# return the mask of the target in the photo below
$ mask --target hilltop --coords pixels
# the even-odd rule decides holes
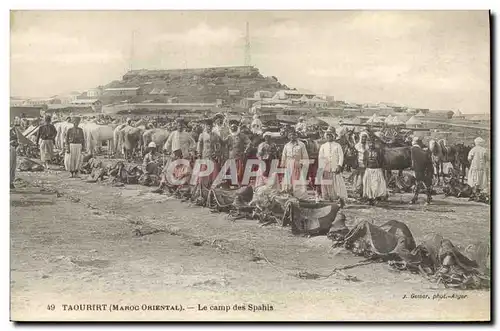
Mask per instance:
[[[142,102],[148,100],[155,102],[167,102],[173,98],[180,103],[215,103],[219,98],[230,104],[238,104],[241,99],[247,97],[253,97],[255,91],[264,90],[274,92],[281,90],[289,90],[288,86],[280,83],[275,76],[265,77],[260,73],[258,68],[251,66],[235,66],[233,67],[222,67],[187,69],[159,70],[132,70],[125,74],[120,81],[113,81],[102,88],[141,87],[142,95],[132,97],[108,97],[104,94],[101,98],[104,104],[120,101],[116,99],[129,99],[129,102]]]

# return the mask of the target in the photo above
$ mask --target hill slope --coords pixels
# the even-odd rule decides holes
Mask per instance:
[[[235,104],[245,97],[253,97],[254,92],[261,90],[273,92],[289,88],[285,85],[281,84],[276,77],[263,77],[257,68],[248,66],[240,66],[238,67],[224,67],[189,69],[159,70],[133,70],[124,75],[121,81],[114,81],[103,87],[105,88],[128,87],[142,87],[143,95],[132,98],[131,102],[140,102],[146,100],[153,100],[157,102],[166,102],[169,98],[176,97],[178,102],[209,103],[214,103],[217,99],[221,99],[230,104]],[[111,100],[116,98],[104,96],[103,100],[105,104],[122,100]],[[166,94],[158,95],[149,94],[154,88],[156,91],[165,90]],[[231,96],[229,90],[240,90]]]

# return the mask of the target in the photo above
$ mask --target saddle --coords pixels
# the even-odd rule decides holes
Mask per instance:
[[[293,198],[288,200],[285,206],[285,211],[283,217],[283,226],[290,224],[291,228],[293,234],[322,235],[326,235],[328,232],[340,208],[337,204],[312,203],[300,201]]]
[[[18,170],[21,171],[32,171],[34,172],[39,171],[43,171],[44,169],[43,165],[39,164],[39,163],[32,160],[28,158],[21,158],[21,159],[18,164]]]
[[[369,257],[391,257],[396,256],[401,252],[406,250],[411,251],[416,247],[414,238],[408,227],[402,222],[392,220],[379,227],[367,221],[361,222],[347,234],[344,241],[346,248],[351,248],[355,254],[362,255]]]

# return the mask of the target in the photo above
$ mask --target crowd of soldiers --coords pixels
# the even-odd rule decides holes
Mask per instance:
[[[171,131],[164,146],[157,146],[153,141],[148,145],[143,160],[143,168],[146,173],[159,173],[161,179],[159,188],[155,192],[162,192],[174,182],[193,176],[193,166],[197,159],[210,160],[211,172],[199,180],[208,186],[226,184],[223,180],[216,181],[220,173],[226,174],[231,169],[226,161],[234,162],[235,179],[231,185],[242,186],[246,171],[256,170],[254,185],[271,185],[302,199],[307,197],[307,188],[313,188],[316,200],[338,201],[341,206],[345,205],[347,198],[347,189],[342,175],[345,151],[338,141],[337,131],[333,126],[322,132],[317,154],[312,161],[305,144],[301,138],[310,131],[303,116],[296,125],[282,128],[280,136],[288,140],[279,148],[273,139],[276,135],[266,130],[259,116],[255,115],[250,125],[245,126],[236,121],[227,123],[223,117],[207,118],[202,121],[201,130],[189,130],[186,122],[181,117],[171,122],[168,127]],[[384,159],[381,149],[367,132],[361,132],[358,139],[353,143],[357,160],[357,167],[353,177],[354,190],[358,197],[372,205],[388,198],[387,178],[384,173]],[[430,154],[419,137],[414,137],[411,144],[412,168],[416,181],[412,203],[417,203],[419,191],[424,188],[427,203],[431,203],[432,181],[434,173]],[[72,177],[78,175],[82,161],[82,154],[85,150],[85,142],[78,115],[70,118],[74,125],[65,135],[65,164]],[[489,183],[487,165],[489,161],[487,151],[484,147],[482,138],[476,138],[476,146],[470,151],[468,158],[471,163],[468,179],[470,186],[483,190]],[[39,128],[36,143],[40,150],[40,158],[47,169],[53,156],[56,131],[51,121],[51,116],[47,114]],[[11,134],[11,189],[14,185],[17,139],[15,127],[22,129],[29,124],[24,116],[15,119]],[[188,163],[180,163],[171,169],[165,162],[165,154],[170,162],[177,160],[188,160]],[[205,173],[208,165],[203,163],[198,171]],[[313,170],[302,176],[305,166]],[[256,160],[260,167],[253,163],[249,166],[247,160]],[[112,120],[101,116],[100,121]],[[156,152],[162,147],[163,154]],[[286,171],[278,171],[285,166]]]

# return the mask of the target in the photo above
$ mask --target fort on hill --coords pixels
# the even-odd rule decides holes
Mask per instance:
[[[233,66],[229,67],[221,67],[163,70],[133,70],[126,73],[120,81],[114,81],[103,87],[103,94],[101,99],[105,105],[126,100],[131,103],[149,102],[164,103],[213,103],[220,102],[230,105],[239,104],[242,98],[253,96],[255,92],[262,90],[274,93],[280,90],[289,90],[287,86],[280,83],[275,76],[265,77],[260,73],[258,68],[251,66]]]

